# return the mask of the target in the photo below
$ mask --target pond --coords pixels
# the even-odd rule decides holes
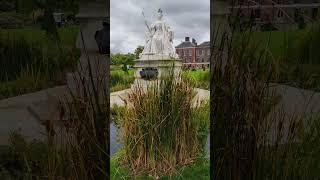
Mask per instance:
[[[110,156],[114,155],[122,146],[118,139],[118,130],[114,123],[112,122],[110,125]],[[207,139],[206,150],[208,156],[210,153],[210,136],[209,135]]]

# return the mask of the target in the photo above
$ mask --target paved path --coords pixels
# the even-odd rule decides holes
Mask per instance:
[[[272,144],[277,141],[277,138],[279,133],[279,129],[278,125],[280,120],[284,123],[282,123],[283,126],[281,132],[282,136],[280,142],[281,143],[286,143],[288,138],[290,124],[295,121],[295,122],[299,121],[306,125],[313,122],[309,120],[320,120],[320,93],[316,93],[312,91],[296,88],[289,86],[276,84],[272,84],[274,85],[270,88],[270,92],[274,92],[280,96],[280,100],[276,107],[275,107],[274,111],[269,114],[269,119],[268,123],[272,122],[270,127],[269,136],[270,143]]]
[[[28,139],[40,138],[44,137],[45,128],[40,124],[39,119],[31,112],[35,112],[41,119],[45,120],[54,119],[58,119],[58,115],[57,106],[60,99],[64,99],[68,91],[65,86],[60,86],[58,87],[52,88],[41,91],[7,99],[1,100],[0,103],[0,145],[4,145],[8,143],[9,135],[11,131],[18,131],[24,136]]]
[[[68,90],[66,86],[61,86],[49,89],[48,89],[34,93],[24,95],[17,97],[1,100],[0,101],[0,145],[7,144],[10,131],[19,129],[20,133],[30,139],[43,137],[42,133],[45,132],[44,126],[40,125],[39,120],[28,110],[28,106],[42,118],[40,119],[58,119],[58,112],[55,110],[60,99],[67,99]],[[320,93],[316,93],[309,91],[282,85],[275,85],[270,89],[274,89],[278,94],[282,96],[280,102],[279,107],[281,106],[288,116],[294,113],[297,114],[303,114],[305,111],[308,114],[315,114],[320,111]],[[124,105],[123,97],[124,99],[130,90],[129,88],[125,90],[111,93],[111,106],[116,104],[121,106]],[[196,99],[202,100],[209,99],[210,93],[209,91],[201,89],[196,89],[197,93]]]
[[[316,114],[320,112],[320,93],[317,93],[313,91],[301,89],[285,85],[273,84],[272,85],[270,89],[271,91],[275,91],[280,97],[281,98],[279,104],[278,103],[278,108],[282,108],[285,113],[286,111],[286,114],[290,115],[294,114],[298,116],[302,116],[306,114],[313,115],[318,115]]]

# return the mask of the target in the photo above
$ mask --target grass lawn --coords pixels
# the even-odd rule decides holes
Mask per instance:
[[[121,68],[116,68],[110,71],[111,78],[110,80],[111,84],[111,92],[113,92],[123,90],[131,87],[132,82],[133,84],[134,78],[134,70],[129,70],[128,73],[124,72]],[[204,71],[202,70],[199,70],[195,71],[184,71],[182,72],[182,76],[188,79],[195,87],[209,90],[210,79],[209,76],[209,70]]]
[[[241,39],[250,36],[250,45],[245,44],[246,48],[252,45],[258,48],[251,48],[248,52],[253,50],[257,53],[259,49],[262,50],[267,49],[271,55],[265,61],[273,64],[273,66],[278,68],[279,75],[279,79],[275,79],[275,83],[276,82],[282,83],[297,87],[306,89],[320,91],[320,56],[319,52],[315,48],[320,44],[316,44],[318,37],[316,30],[318,29],[312,29],[310,26],[302,30],[295,30],[282,32],[280,31],[258,32],[252,32],[243,36],[236,35],[235,37],[236,46],[243,46],[244,44],[236,44],[240,41],[241,42],[246,42]],[[317,39],[310,41],[310,37],[317,38]],[[260,56],[260,54],[256,55]]]
[[[11,36],[20,37],[24,37],[27,41],[32,42],[38,42],[47,43],[45,31],[37,27],[25,27],[27,28],[15,29],[11,29],[5,30],[7,29],[2,29],[0,32],[0,37],[5,38],[8,34]],[[76,42],[76,38],[78,34],[79,30],[79,26],[66,26],[68,27],[58,28],[58,31],[61,42],[64,47],[74,47]]]
[[[260,44],[260,48],[262,49],[266,47],[268,47],[268,48],[275,58],[276,57],[280,57],[284,55],[285,55],[285,50],[287,46],[287,43],[295,43],[307,32],[304,30],[294,30],[296,31],[291,31],[283,32],[279,31],[261,32],[253,32],[251,36],[254,42]]]
[[[58,31],[61,41],[62,51],[60,51],[53,41],[49,40],[46,35],[46,32],[38,27],[27,27],[19,29],[0,29],[0,49],[5,49],[5,51],[0,57],[1,72],[0,73],[0,99],[16,96],[63,84],[65,84],[65,72],[70,71],[76,66],[80,53],[75,47],[76,38],[79,30],[79,26],[67,26],[69,27],[59,28]]]
[[[189,80],[195,87],[204,89],[209,90],[210,88],[210,77],[209,70],[204,70],[206,71],[201,70],[198,70],[194,71],[184,71],[182,72],[182,76]]]
[[[128,70],[130,71],[126,72],[120,69],[115,69],[117,70],[111,70],[110,75],[110,82],[111,88],[110,90],[111,92],[120,91],[131,87],[132,82],[133,84],[134,78],[134,71],[132,70]]]
[[[193,165],[189,167],[184,167],[179,170],[175,175],[169,176],[164,176],[159,179],[163,180],[179,180],[186,179],[209,180],[210,178],[210,165],[209,158],[202,157]],[[140,175],[136,177],[132,177],[130,174],[130,171],[126,168],[120,166],[118,162],[120,161],[121,155],[121,151],[120,151],[111,158],[110,163],[110,170],[111,174],[110,179],[114,180],[127,179],[146,180],[151,179],[149,180],[155,179],[145,174]]]

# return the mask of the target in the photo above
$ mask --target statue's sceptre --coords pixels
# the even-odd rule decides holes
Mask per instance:
[[[150,28],[148,24],[147,25],[147,21],[143,11],[142,10],[142,14],[145,20],[144,21],[150,33]]]

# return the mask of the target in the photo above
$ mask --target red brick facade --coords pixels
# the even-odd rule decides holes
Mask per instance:
[[[183,60],[183,63],[195,63],[196,61],[196,47],[189,47],[185,48],[176,48],[176,51],[179,56],[179,58]]]
[[[193,38],[191,42],[189,39],[189,37],[186,37],[184,42],[182,42],[177,46],[176,47],[176,51],[179,56],[179,57],[183,62],[185,64],[193,67],[199,65],[209,64],[210,60],[210,42],[208,41],[203,43],[199,45],[197,45],[197,42]]]

